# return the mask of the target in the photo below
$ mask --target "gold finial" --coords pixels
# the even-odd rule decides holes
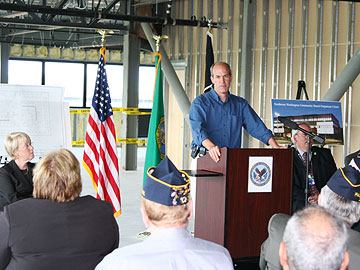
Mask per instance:
[[[167,35],[163,35],[159,36],[160,35],[155,35],[153,34],[152,36],[154,40],[155,38],[156,44],[156,52],[159,52],[160,50],[160,44],[162,39],[167,39],[168,37]]]
[[[105,45],[106,35],[115,33],[111,30],[105,30],[101,29],[96,31],[101,35],[101,46],[104,47],[105,47]]]

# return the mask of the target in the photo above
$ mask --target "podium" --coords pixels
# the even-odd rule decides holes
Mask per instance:
[[[210,173],[196,176],[195,236],[223,245],[228,249],[233,259],[244,258],[259,256],[261,244],[268,236],[267,228],[269,219],[275,213],[291,214],[292,163],[292,149],[234,149],[222,148],[220,161],[216,164],[208,154],[198,159],[197,164],[197,170]],[[272,180],[272,192],[248,193],[249,156],[273,157]]]

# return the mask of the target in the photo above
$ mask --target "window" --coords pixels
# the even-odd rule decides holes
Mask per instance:
[[[85,64],[87,68],[86,81],[86,102],[85,106],[90,107],[94,91],[97,72],[97,64],[76,63],[47,61],[43,60],[45,64],[44,80],[46,85],[51,86],[59,86],[64,87],[64,100],[69,102],[70,106],[77,107],[83,107],[84,86],[84,76]],[[9,60],[9,84],[36,85],[41,85],[42,79],[42,61],[22,60]],[[152,108],[152,104],[155,76],[155,70],[154,66],[140,66],[139,73],[139,108]],[[123,83],[123,66],[118,64],[106,64],[107,76],[113,107],[122,107]]]
[[[122,107],[123,82],[123,65],[112,65],[106,64],[106,70],[111,99],[111,103],[112,107]],[[96,64],[87,64],[87,89],[86,106],[90,107],[92,99],[94,92],[95,85],[97,73],[97,69],[98,65]]]
[[[64,87],[64,100],[69,102],[70,106],[83,106],[83,102],[84,80],[84,64],[76,63],[52,62],[45,62],[45,84],[49,86],[60,86]]]
[[[8,82],[9,84],[32,85],[41,85],[42,79],[42,62],[40,61],[34,61],[14,60],[9,60],[8,75]]]
[[[155,78],[155,67],[153,66],[140,66],[139,73],[139,108],[152,108],[152,104],[154,88]]]

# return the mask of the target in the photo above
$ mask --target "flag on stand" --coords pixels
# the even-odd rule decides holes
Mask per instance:
[[[214,63],[214,56],[212,42],[213,44],[213,36],[211,30],[211,29],[207,31],[206,53],[206,57],[205,74],[205,78],[204,93],[205,93],[211,90],[212,84],[210,77],[211,77],[210,68]]]
[[[83,165],[91,177],[98,199],[109,201],[113,207],[115,218],[121,214],[121,206],[118,162],[116,144],[116,138],[110,94],[107,79],[105,64],[105,48],[100,48],[100,58],[98,64],[98,68],[94,94],[87,127],[86,134],[83,158]]]
[[[150,120],[148,133],[148,137],[145,161],[143,184],[146,180],[146,175],[148,168],[153,166],[157,166],[160,161],[165,157],[165,128],[164,115],[163,92],[163,85],[161,69],[161,59],[162,57],[160,53],[155,53],[155,83],[153,99],[153,105]]]

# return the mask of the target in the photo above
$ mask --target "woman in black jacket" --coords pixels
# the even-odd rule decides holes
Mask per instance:
[[[119,246],[119,231],[117,223],[113,215],[113,206],[108,202],[99,200],[91,196],[80,196],[82,185],[80,173],[80,165],[76,158],[69,150],[61,149],[50,153],[41,158],[34,169],[34,198],[29,198],[16,202],[5,207],[3,212],[0,212],[0,269],[11,270],[50,270],[67,270],[71,269],[82,270],[93,270],[103,257]]]
[[[35,164],[30,162],[34,157],[34,149],[31,143],[31,139],[26,133],[20,132],[15,132],[8,135],[5,140],[5,148],[12,159],[9,163],[0,168],[0,211],[3,211],[4,206],[8,205],[16,201],[26,198],[32,197],[33,187],[33,168]]]

